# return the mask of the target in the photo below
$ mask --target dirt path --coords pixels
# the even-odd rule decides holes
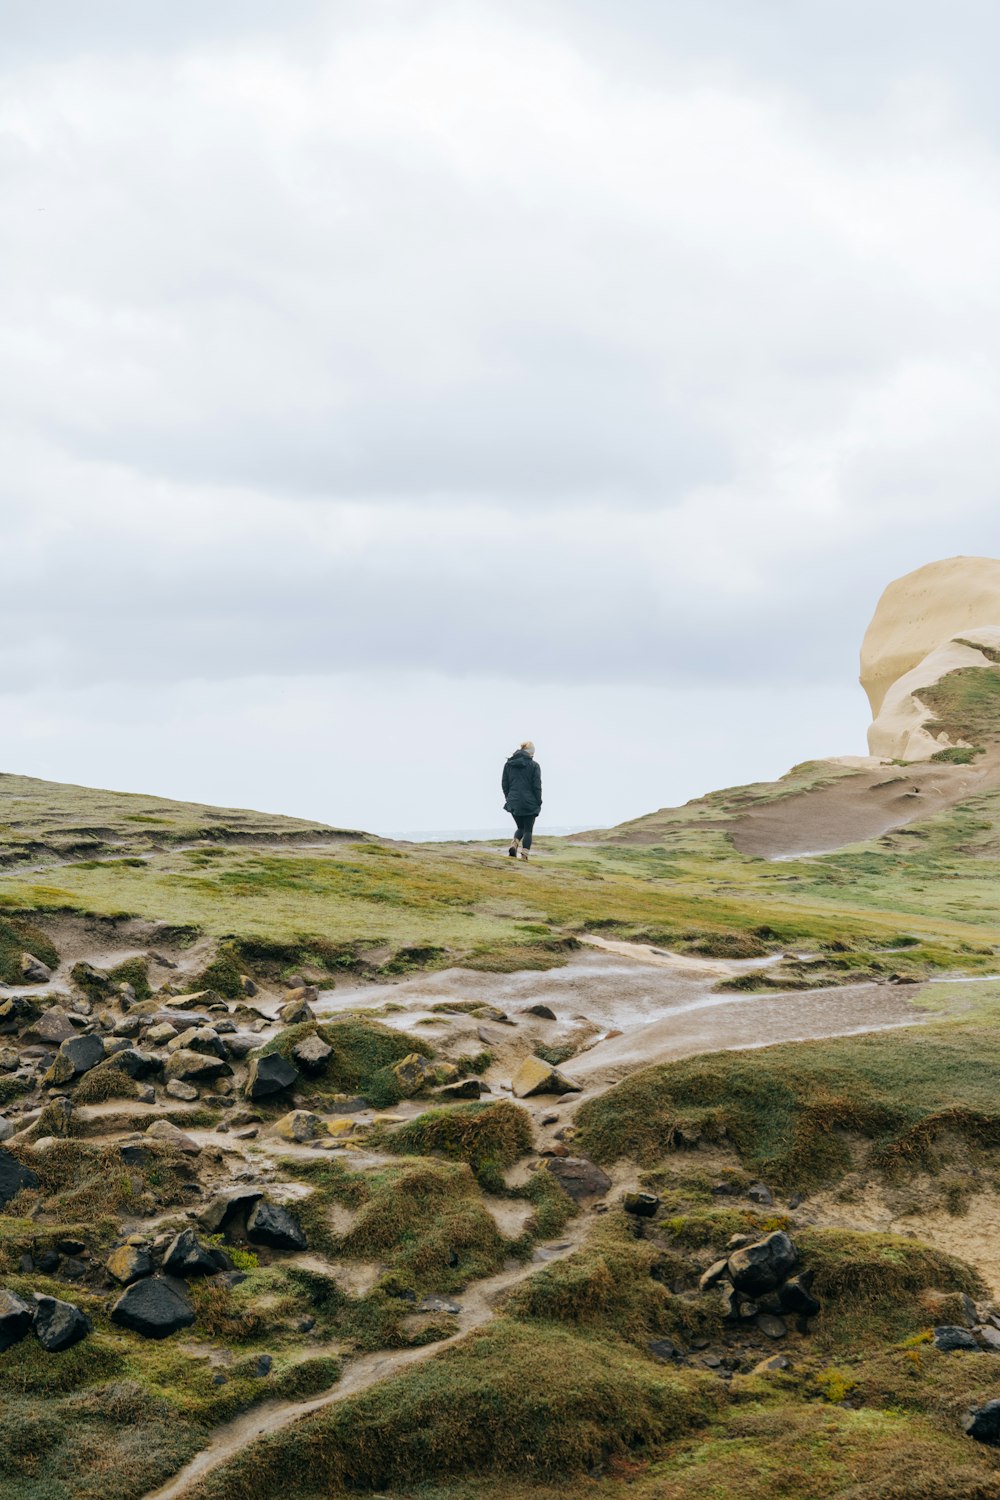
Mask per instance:
[[[143,1500],[178,1500],[197,1481],[263,1435],[276,1431],[306,1416],[358,1394],[377,1383],[390,1378],[456,1344],[470,1332],[486,1324],[494,1315],[496,1299],[504,1292],[536,1272],[540,1266],[571,1254],[583,1241],[592,1220],[583,1213],[569,1225],[563,1240],[537,1248],[533,1262],[500,1273],[474,1285],[459,1294],[461,1311],[456,1318],[460,1331],[439,1343],[400,1351],[380,1351],[349,1362],[335,1388],[311,1399],[261,1405],[218,1428],[207,1446],[165,1485],[150,1493]]]

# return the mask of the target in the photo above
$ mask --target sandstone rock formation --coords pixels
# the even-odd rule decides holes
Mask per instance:
[[[996,674],[1000,691],[1000,559],[958,557],[929,564],[891,583],[883,593],[864,639],[861,652],[861,682],[871,702],[873,720],[868,737],[871,754],[889,759],[924,760],[955,747],[982,748],[971,723],[942,722],[938,708],[920,693],[967,669],[976,667]]]

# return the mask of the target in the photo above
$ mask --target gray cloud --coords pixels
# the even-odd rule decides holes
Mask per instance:
[[[36,725],[55,722],[32,694],[105,691],[180,705],[195,680],[227,695],[264,678],[275,714],[309,682],[329,681],[369,713],[368,684],[435,673],[434,709],[491,683],[584,694],[599,716],[615,694],[756,694],[759,734],[791,691],[811,704],[805,721],[787,717],[789,761],[816,752],[817,690],[849,692],[861,633],[883,583],[938,554],[998,551],[995,419],[1000,370],[995,268],[1000,251],[1000,130],[988,60],[1000,21],[987,6],[731,3],[380,3],[58,4],[14,5],[0,107],[0,537],[7,562],[1,605],[0,686]],[[695,744],[669,771],[680,786],[706,756]],[[259,747],[250,754],[266,803],[274,767]],[[748,747],[732,737],[728,774],[736,780]],[[72,734],[89,742],[79,704]]]

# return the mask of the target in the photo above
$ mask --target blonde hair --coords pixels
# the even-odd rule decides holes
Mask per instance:
[[[524,750],[528,755],[533,756],[535,752],[535,746],[533,742],[529,740],[525,740],[527,741],[521,742],[520,749]]]

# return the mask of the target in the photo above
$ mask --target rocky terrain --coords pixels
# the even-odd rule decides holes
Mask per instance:
[[[271,816],[0,776],[0,1495],[26,1500],[250,1500],[279,1491],[292,1500],[354,1494],[451,1500],[577,1497],[1000,1499],[1000,727],[990,613],[999,565],[966,559],[962,619],[945,609],[955,567],[894,585],[866,643],[865,671],[879,733],[893,701],[911,754],[808,763],[776,783],[731,789],[593,835],[539,842],[539,859],[521,866],[495,845],[415,846]],[[898,644],[906,619],[925,621],[910,652]]]

